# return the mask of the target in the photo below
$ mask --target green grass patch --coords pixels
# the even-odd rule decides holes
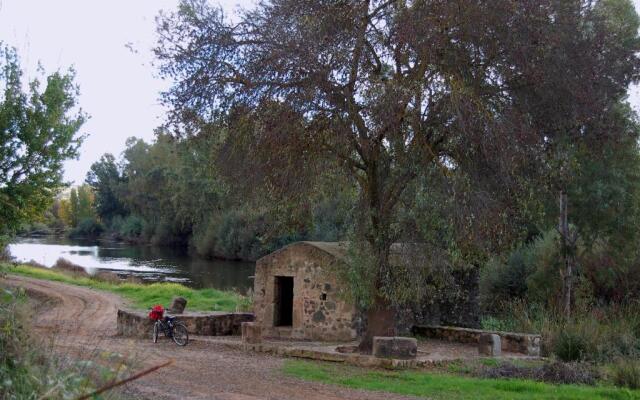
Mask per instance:
[[[233,292],[213,289],[193,289],[177,283],[159,283],[149,284],[127,283],[111,283],[88,277],[75,277],[62,272],[24,265],[12,266],[6,265],[5,269],[8,273],[46,280],[54,281],[116,293],[128,300],[133,307],[141,309],[146,309],[156,304],[169,305],[173,297],[178,296],[184,297],[188,302],[188,309],[196,311],[234,311],[238,309],[248,309],[249,301],[246,297]]]
[[[614,400],[633,399],[640,399],[640,391],[636,391],[609,387],[597,387],[570,385],[554,385],[532,381],[512,379],[505,380],[472,378],[440,373],[427,373],[419,371],[389,371],[367,370],[343,365],[295,360],[287,360],[283,367],[285,374],[302,379],[338,385],[351,388],[395,393],[403,395],[410,395],[432,399],[506,400],[553,399],[561,400],[608,399]]]

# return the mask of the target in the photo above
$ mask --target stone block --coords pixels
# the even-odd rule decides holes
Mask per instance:
[[[497,357],[501,356],[501,339],[499,335],[495,334],[485,333],[487,334],[481,334],[478,341],[478,350],[480,355],[488,356],[493,357]]]
[[[373,356],[382,358],[405,359],[414,359],[417,355],[417,341],[415,338],[401,337],[373,337]]]
[[[244,343],[255,344],[262,342],[262,331],[261,326],[253,322],[242,322],[241,326],[242,336],[242,340]]]
[[[185,298],[181,297],[174,297],[170,306],[168,310],[169,313],[174,314],[182,314],[184,311],[186,307],[187,301]]]
[[[536,335],[529,335],[527,338],[527,352],[526,354],[530,356],[539,357],[541,353],[541,337]]]

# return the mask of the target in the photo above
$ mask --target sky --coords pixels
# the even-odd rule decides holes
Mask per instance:
[[[177,0],[0,0],[0,41],[16,48],[27,78],[36,76],[39,62],[47,72],[66,70],[71,66],[76,70],[76,81],[80,88],[79,104],[90,117],[80,132],[88,135],[80,150],[79,159],[65,162],[65,180],[77,184],[82,184],[92,163],[108,152],[118,157],[124,149],[127,137],[135,136],[150,141],[154,138],[153,130],[163,122],[164,109],[158,102],[159,94],[168,84],[158,78],[156,70],[151,64],[153,60],[152,49],[155,43],[155,18],[161,10],[171,11],[177,7]],[[246,7],[252,4],[251,0],[224,0],[219,2],[227,12],[233,13],[238,5]]]
[[[118,157],[124,149],[127,137],[135,136],[150,141],[154,138],[153,132],[164,120],[164,109],[158,102],[159,94],[169,84],[160,79],[152,65],[153,57],[152,51],[155,41],[155,18],[161,10],[174,10],[180,0],[0,0],[0,41],[17,48],[27,78],[34,77],[39,63],[49,72],[67,69],[72,66],[76,71],[80,92],[79,103],[90,118],[81,130],[88,136],[81,148],[79,159],[65,163],[65,180],[81,185],[92,163],[98,160],[103,153],[111,153]],[[251,7],[253,0],[222,0],[217,2],[230,14],[239,7]],[[640,88],[634,86],[630,91],[630,100],[635,109],[640,112]],[[640,0],[633,1],[640,13]]]

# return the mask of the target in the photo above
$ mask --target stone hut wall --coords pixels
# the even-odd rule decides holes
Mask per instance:
[[[354,306],[341,299],[342,288],[334,274],[341,260],[310,243],[300,242],[286,247],[257,261],[254,289],[254,310],[257,322],[262,328],[263,336],[270,337],[334,341],[354,340],[357,334],[356,311]],[[292,323],[290,327],[276,326],[274,322],[276,287],[276,277],[293,277],[293,302]]]

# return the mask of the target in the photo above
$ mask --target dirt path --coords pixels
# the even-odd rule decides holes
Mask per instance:
[[[281,372],[284,360],[280,358],[230,349],[222,345],[201,341],[194,341],[183,349],[165,340],[154,345],[150,340],[135,340],[116,337],[116,310],[123,302],[121,298],[112,294],[60,283],[13,276],[9,276],[1,282],[11,286],[24,287],[30,294],[41,300],[48,299],[34,317],[35,329],[54,338],[57,349],[67,349],[82,357],[100,357],[105,351],[118,353],[136,361],[140,368],[159,364],[169,359],[175,359],[175,364],[134,382],[127,387],[126,393],[137,399],[199,399],[244,400],[270,399],[277,400],[293,399],[308,400],[377,399],[384,400],[407,399],[386,393],[355,391],[317,383],[312,383],[285,376]]]

